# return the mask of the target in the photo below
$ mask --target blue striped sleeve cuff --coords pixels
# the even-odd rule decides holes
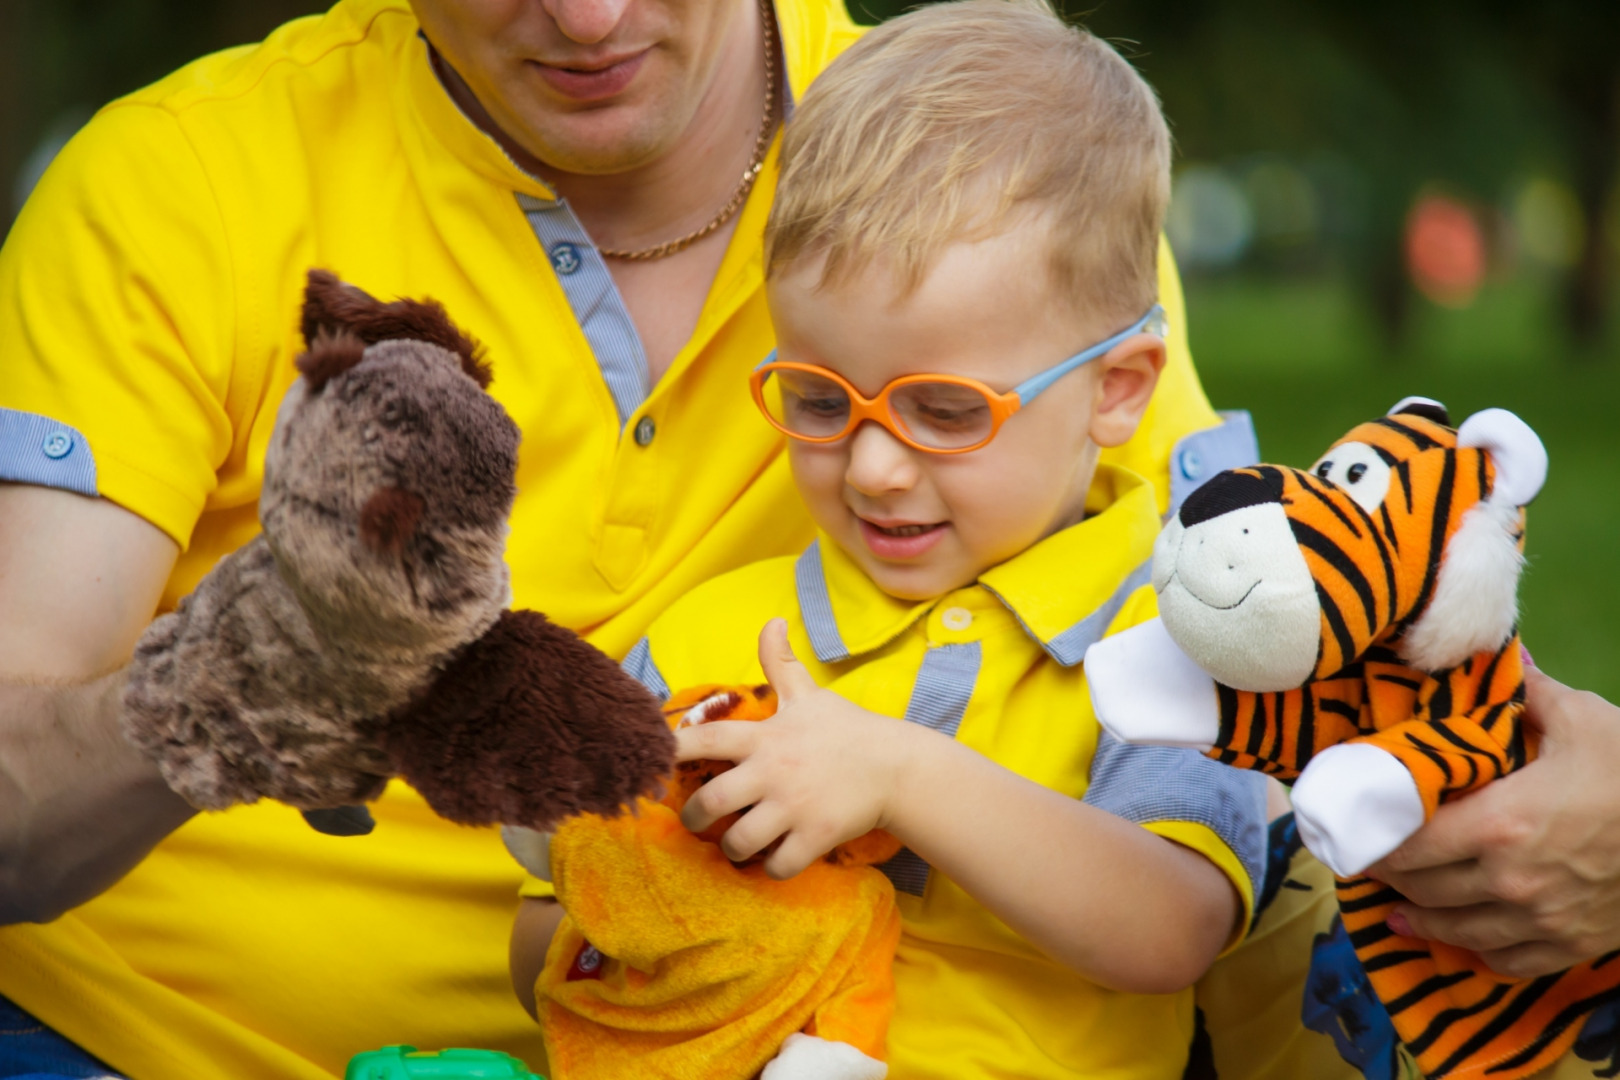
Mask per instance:
[[[1174,821],[1203,825],[1215,833],[1235,854],[1249,876],[1257,896],[1264,880],[1267,854],[1267,815],[1265,780],[1262,774],[1221,764],[1194,750],[1126,744],[1103,732],[1092,763],[1090,784],[1082,801],[1137,824]]]

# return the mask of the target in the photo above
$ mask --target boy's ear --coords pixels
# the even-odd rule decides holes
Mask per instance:
[[[1098,370],[1097,385],[1093,403],[1090,436],[1101,447],[1116,447],[1128,441],[1135,432],[1150,402],[1166,360],[1166,345],[1160,337],[1143,333],[1127,339],[1094,362]]]

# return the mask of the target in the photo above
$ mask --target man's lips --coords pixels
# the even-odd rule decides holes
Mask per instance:
[[[901,560],[917,557],[931,548],[943,538],[949,522],[940,522],[927,524],[900,522],[872,521],[858,517],[862,538],[869,550],[879,558]]]
[[[529,62],[552,88],[564,96],[577,101],[593,101],[611,97],[623,91],[635,77],[650,50],[644,50],[621,57],[557,65],[534,61]]]

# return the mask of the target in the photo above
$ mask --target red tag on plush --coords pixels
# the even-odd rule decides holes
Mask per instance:
[[[602,969],[607,959],[602,953],[587,941],[582,946],[569,968],[565,981],[574,981],[584,979],[601,979]]]

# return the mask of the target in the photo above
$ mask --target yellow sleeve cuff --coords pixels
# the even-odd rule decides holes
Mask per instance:
[[[1215,864],[1225,875],[1239,893],[1242,907],[1241,916],[1231,937],[1224,946],[1220,955],[1225,955],[1237,947],[1244,939],[1253,918],[1255,900],[1253,884],[1241,861],[1228,845],[1209,827],[1196,823],[1176,821],[1157,821],[1143,824],[1147,830],[1197,852]]]

